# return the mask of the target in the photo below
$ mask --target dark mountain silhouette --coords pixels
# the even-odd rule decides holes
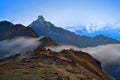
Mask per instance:
[[[40,37],[42,36],[38,36],[35,31],[31,28],[29,27],[25,27],[25,26],[21,24],[17,24],[15,25],[10,22],[6,21],[1,21],[0,24],[0,41],[5,40],[12,39],[18,37],[28,37],[35,38]],[[58,44],[48,37],[42,37],[44,38],[40,39],[40,43],[41,42],[43,46],[51,46],[54,45],[52,46],[58,45]]]
[[[29,27],[25,27],[24,25],[18,24],[15,25],[10,22],[6,21],[1,21],[0,24],[0,42],[2,40],[11,39],[17,37],[35,37],[33,38],[37,37],[38,37],[38,36],[33,29]]]
[[[111,38],[106,37],[102,35],[97,36],[92,38],[87,36],[83,36],[77,35],[74,33],[67,30],[63,29],[59,27],[57,27],[51,23],[45,20],[43,16],[41,15],[42,16],[38,16],[38,19],[32,22],[29,26],[30,27],[34,30],[35,30],[38,35],[46,36],[49,37],[55,41],[60,44],[69,45],[73,45],[79,47],[90,47],[100,45],[110,44],[114,43],[118,43],[120,42],[116,40]]]

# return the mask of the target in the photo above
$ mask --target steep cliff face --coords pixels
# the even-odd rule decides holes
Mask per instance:
[[[0,42],[2,40],[11,39],[17,37],[35,37],[33,38],[37,37],[38,37],[38,36],[33,29],[29,27],[25,27],[24,25],[18,24],[15,25],[10,22],[6,21],[1,21],[0,24]]]
[[[59,52],[54,52],[49,49],[47,49],[43,47],[39,47],[36,49],[31,53],[27,53],[23,55],[18,55],[12,56],[8,58],[0,60],[0,78],[3,80],[23,80],[23,79],[26,80],[30,79],[33,80],[39,79],[40,80],[113,80],[101,70],[101,63],[97,60],[92,57],[92,56],[87,53],[85,53],[81,51],[67,50],[63,50]],[[9,79],[6,77],[9,76]],[[18,76],[15,76],[16,75]],[[21,76],[23,77],[20,77]]]

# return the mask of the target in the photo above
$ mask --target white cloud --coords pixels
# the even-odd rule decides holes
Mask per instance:
[[[41,38],[33,38],[19,37],[21,38],[17,38],[9,40],[0,41],[0,54],[1,52],[0,56],[1,54],[0,58],[6,57],[16,54],[23,53],[27,51],[31,51],[38,47],[40,44],[39,39]]]
[[[110,45],[105,45],[94,47],[84,48],[81,50],[89,53],[98,60],[102,63],[102,67],[104,71],[113,77],[118,78],[119,80],[120,76],[120,73],[119,75],[120,71],[120,61],[119,63],[120,59],[120,44],[108,44]]]
[[[120,52],[119,54],[120,50],[120,44],[108,44],[110,45],[105,45],[94,47],[83,48],[82,50],[89,53],[95,57],[97,59],[101,61],[103,65],[107,64],[111,64],[119,62],[120,58]]]

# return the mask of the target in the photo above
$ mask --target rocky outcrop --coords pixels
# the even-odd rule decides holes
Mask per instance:
[[[51,46],[58,46],[60,44],[58,44],[50,38],[48,37],[43,37],[43,38],[38,41],[40,41],[42,46],[46,47]]]

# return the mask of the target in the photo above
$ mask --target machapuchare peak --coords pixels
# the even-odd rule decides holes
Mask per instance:
[[[39,15],[37,19],[39,22],[44,22],[45,20],[43,16],[41,15]]]

